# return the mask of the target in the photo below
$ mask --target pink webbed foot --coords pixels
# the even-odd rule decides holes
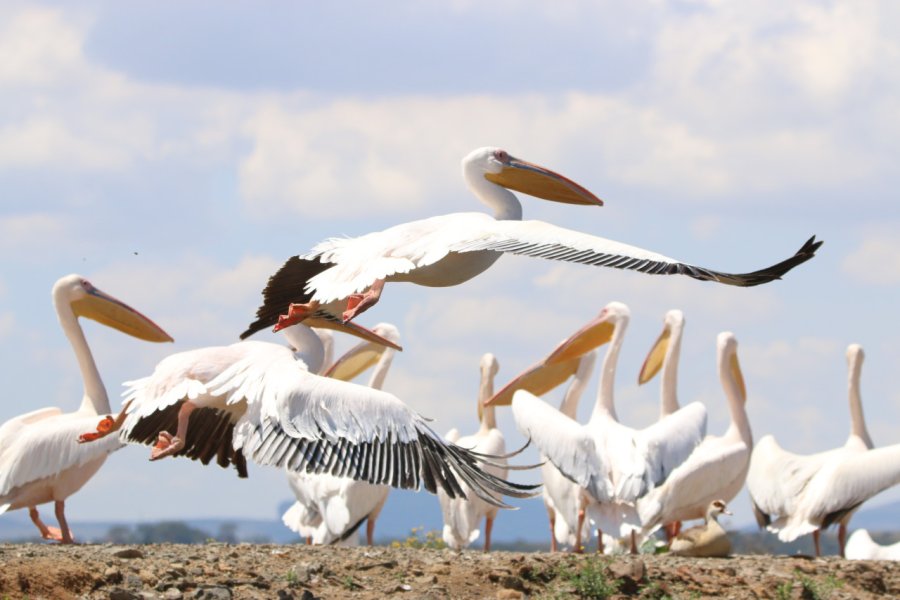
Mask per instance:
[[[153,461],[175,454],[184,447],[184,441],[176,436],[174,436],[166,431],[159,432],[159,434],[157,442],[151,452],[150,460]]]
[[[50,540],[58,542],[63,542],[63,538],[61,530],[59,528],[47,526],[45,531],[41,532],[43,540],[44,539]]]
[[[342,314],[342,319],[345,323],[350,321],[363,312],[372,306],[376,304],[380,296],[368,290],[365,294],[353,294],[348,298],[346,310]]]
[[[290,304],[286,315],[280,315],[277,324],[272,331],[276,332],[301,322],[311,315],[317,310],[319,303],[315,301],[302,304]]]
[[[82,434],[78,436],[77,441],[80,443],[84,443],[91,442],[106,436],[113,431],[113,427],[115,424],[115,419],[111,416],[106,416],[99,422],[95,431]]]

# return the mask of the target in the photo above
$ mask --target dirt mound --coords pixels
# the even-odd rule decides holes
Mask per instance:
[[[119,600],[240,599],[385,598],[430,598],[439,599],[611,597],[666,598],[862,598],[900,597],[900,571],[891,562],[768,556],[741,556],[725,559],[696,559],[657,555],[606,557],[583,555],[467,551],[461,553],[423,548],[348,548],[215,543],[204,545],[157,545],[135,546],[91,545],[67,547],[52,545],[0,545],[0,598],[58,599],[81,598]]]

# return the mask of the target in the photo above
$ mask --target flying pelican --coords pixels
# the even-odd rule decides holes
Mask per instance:
[[[811,237],[793,256],[777,264],[751,273],[729,274],[691,265],[647,250],[537,221],[522,221],[522,205],[510,189],[547,200],[573,204],[601,206],[603,202],[580,185],[552,171],[509,155],[504,149],[486,147],[475,150],[461,161],[465,182],[478,199],[494,211],[493,216],[482,213],[455,213],[411,222],[356,238],[331,238],[319,243],[309,252],[290,258],[270,279],[263,293],[263,303],[257,312],[257,318],[240,337],[244,338],[273,325],[278,329],[315,314],[350,320],[379,301],[385,281],[406,281],[430,287],[443,287],[461,284],[486,270],[504,253],[508,253],[632,270],[653,274],[677,274],[739,286],[754,286],[778,279],[794,267],[810,259],[821,244]]]
[[[531,497],[536,487],[506,482],[482,471],[477,463],[486,459],[442,440],[421,417],[392,395],[379,390],[317,375],[324,353],[322,341],[308,326],[299,323],[290,333],[291,345],[298,350],[297,355],[284,345],[262,342],[242,342],[222,347],[209,347],[171,355],[159,363],[152,375],[129,383],[125,393],[127,417],[121,428],[120,438],[129,442],[155,444],[150,460],[181,454],[206,464],[215,456],[220,467],[234,464],[240,477],[247,477],[245,455],[257,463],[311,473],[323,473],[406,489],[424,488],[434,494],[439,486],[453,496],[464,495],[463,485],[487,501],[505,507],[495,496]],[[317,326],[339,330],[398,349],[396,345],[362,327],[314,318]],[[115,428],[95,435],[109,435]]]
[[[893,446],[871,451],[873,444],[866,427],[860,395],[860,377],[864,353],[859,344],[852,344],[847,348],[848,372],[848,393],[851,421],[850,434],[844,446],[828,451],[804,456],[784,451],[770,434],[762,438],[752,452],[747,483],[758,525],[778,534],[780,541],[789,542],[806,533],[813,533],[816,556],[820,555],[819,532],[835,522],[839,523],[839,546],[843,556],[847,527],[852,513],[869,497],[891,485],[893,480],[900,472],[892,466],[898,464],[898,458],[890,458]]]
[[[733,515],[727,509],[726,502],[721,499],[711,501],[705,511],[705,524],[687,529],[673,539],[670,548],[671,555],[701,557],[727,557],[731,552],[731,544],[726,530],[717,521],[720,514]]]
[[[731,418],[730,426],[722,436],[707,435],[680,466],[675,468],[663,484],[655,488],[637,502],[644,535],[649,535],[657,527],[664,524],[702,518],[711,502],[716,501],[728,502],[736,496],[743,486],[747,475],[753,443],[751,431],[745,408],[746,390],[737,355],[737,342],[732,332],[721,332],[717,339],[718,368],[721,382],[728,401]]]
[[[477,539],[480,533],[477,526],[481,517],[485,518],[485,532],[484,552],[490,551],[492,527],[498,511],[496,506],[475,498],[467,499],[450,497],[439,490],[438,495],[442,510],[444,524],[442,538],[450,548],[458,550],[466,547]],[[487,353],[482,356],[480,363],[480,371],[481,375],[478,400],[478,413],[480,428],[475,434],[460,438],[457,429],[451,430],[446,436],[448,440],[481,455],[500,456],[506,452],[503,434],[497,427],[494,407],[482,404],[494,394],[494,379],[499,367],[498,361],[493,354]],[[484,470],[501,479],[506,479],[507,473],[504,461],[495,459],[494,464],[484,466]]]
[[[143,340],[156,342],[173,341],[169,335],[147,318],[122,302],[101,291],[80,275],[72,274],[58,280],[52,288],[53,303],[61,326],[76,356],[83,381],[84,392],[79,410],[65,414],[58,408],[44,408],[13,418],[0,426],[0,513],[28,506],[31,519],[44,538],[73,544],[73,538],[65,517],[65,500],[80,489],[102,466],[108,454],[122,446],[115,438],[91,445],[77,443],[78,434],[98,424],[98,416],[110,413],[109,398],[77,317],[85,317]],[[59,530],[45,525],[40,517],[36,505],[54,501]],[[111,419],[104,419],[99,427],[109,428],[112,424]]]
[[[614,405],[613,392],[616,364],[629,318],[628,308],[620,302],[610,302],[598,316],[557,348],[543,363],[550,365],[571,359],[602,343],[611,342],[603,362],[598,395],[590,421],[584,427],[541,400],[525,387],[512,393],[512,410],[517,426],[559,470],[581,486],[590,499],[587,508],[589,518],[596,524],[602,552],[602,531],[619,539],[630,538],[631,552],[637,552],[636,534],[641,529],[635,505],[637,500],[666,479],[673,469],[686,459],[705,433],[706,410],[698,403],[693,403],[645,429],[637,430],[618,423]],[[505,389],[521,387],[514,382]],[[496,397],[488,402],[497,403]]]
[[[373,545],[375,523],[386,501],[390,487],[383,485],[374,485],[344,477],[338,477],[328,474],[311,474],[287,470],[288,482],[298,500],[283,516],[284,524],[307,539],[308,543],[325,544],[339,542],[349,545],[358,544],[358,537],[354,535],[364,520],[367,524],[366,533],[367,545]],[[363,340],[326,369],[323,374],[344,381],[350,381],[369,368],[375,366],[368,384],[372,389],[381,389],[393,359],[394,349]],[[381,323],[372,328],[375,333],[396,344],[400,342],[399,332],[394,325]]]
[[[857,529],[848,539],[845,550],[847,559],[856,560],[900,560],[900,542],[888,545],[883,545],[879,544],[873,540],[867,530],[863,529]]]

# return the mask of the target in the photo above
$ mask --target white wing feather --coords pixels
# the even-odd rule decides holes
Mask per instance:
[[[14,434],[14,444],[5,443],[6,448],[0,456],[0,498],[25,484],[58,474],[70,468],[79,466],[99,458],[103,458],[124,445],[114,436],[108,436],[91,443],[81,444],[77,442],[79,435],[95,429],[101,417],[97,415],[60,414],[58,409],[44,409],[23,416],[17,420],[14,427],[7,427],[10,423],[4,424],[3,437]]]
[[[609,467],[602,456],[598,452],[593,438],[588,430],[547,403],[525,390],[517,390],[513,396],[512,409],[516,425],[522,434],[532,440],[544,456],[549,460],[567,477],[582,487],[598,502],[608,502],[613,496],[613,484],[609,477]]]

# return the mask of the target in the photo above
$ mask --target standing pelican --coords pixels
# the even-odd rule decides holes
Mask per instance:
[[[705,433],[705,409],[698,403],[693,403],[645,429],[637,430],[621,424],[617,419],[613,396],[615,370],[629,316],[628,308],[620,302],[611,302],[601,311],[600,315],[561,345],[543,362],[550,364],[571,359],[602,343],[611,342],[603,362],[597,399],[590,421],[583,426],[548,405],[526,389],[519,389],[513,394],[512,409],[517,426],[561,472],[580,485],[589,498],[588,515],[598,528],[598,538],[603,531],[619,539],[630,539],[631,552],[637,552],[636,534],[641,529],[635,505],[636,501],[654,487],[661,484],[690,453]]]
[[[181,454],[206,464],[215,456],[222,467],[234,464],[240,477],[247,476],[245,454],[259,464],[275,466],[308,473],[323,473],[406,489],[424,487],[433,494],[439,486],[453,496],[464,495],[462,485],[487,501],[505,507],[494,495],[530,497],[535,487],[505,482],[481,470],[476,463],[484,458],[446,442],[433,432],[425,420],[390,393],[318,375],[324,354],[322,341],[306,324],[299,324],[291,329],[291,344],[299,353],[281,345],[263,342],[242,342],[222,347],[211,347],[173,354],[159,363],[152,375],[126,384],[127,417],[119,437],[130,442],[156,444],[150,460]],[[357,325],[323,320],[317,326],[336,329],[396,348],[393,343]],[[113,429],[93,435],[108,435]]]
[[[58,408],[44,408],[13,418],[0,426],[0,513],[28,506],[31,519],[44,538],[73,544],[73,538],[65,517],[65,500],[80,489],[102,466],[108,454],[122,446],[114,437],[99,443],[87,445],[78,443],[78,434],[97,425],[98,416],[111,412],[108,396],[77,317],[88,318],[142,340],[157,342],[172,341],[171,337],[147,318],[122,302],[104,293],[80,275],[72,274],[58,280],[52,288],[53,303],[61,326],[76,356],[83,381],[84,392],[79,410],[65,414]],[[36,505],[54,501],[59,530],[45,525],[40,517]],[[108,428],[112,425],[110,417],[101,421],[100,427]]]
[[[373,545],[375,523],[386,501],[390,488],[384,485],[375,485],[345,477],[338,477],[328,474],[311,474],[287,470],[288,482],[298,500],[283,516],[284,524],[307,539],[308,543],[325,544],[339,541],[352,546],[359,538],[354,535],[364,520],[367,524],[366,533],[367,545]],[[326,369],[324,375],[349,382],[374,364],[374,369],[368,385],[374,389],[381,389],[394,356],[394,349],[365,340],[353,348]],[[381,323],[372,328],[375,333],[396,344],[400,342],[399,332],[394,325]]]
[[[889,545],[883,545],[879,544],[873,540],[867,530],[863,529],[857,529],[848,539],[845,550],[847,559],[856,560],[900,560],[900,541]]]
[[[717,339],[717,352],[719,376],[728,401],[731,418],[730,426],[722,436],[709,435],[695,448],[684,462],[672,471],[667,480],[638,501],[638,509],[644,532],[647,536],[662,524],[702,518],[711,502],[716,501],[728,502],[736,496],[743,486],[747,475],[753,443],[751,431],[745,408],[746,390],[737,355],[737,342],[732,332],[721,332]]]
[[[504,253],[508,253],[632,270],[653,274],[683,274],[694,278],[741,286],[754,286],[777,279],[812,256],[821,244],[812,237],[791,257],[770,267],[746,274],[730,274],[690,265],[657,253],[538,221],[522,221],[522,205],[511,190],[548,200],[572,204],[602,206],[602,201],[580,185],[550,170],[516,158],[499,148],[483,147],[472,152],[461,161],[464,180],[476,197],[495,212],[493,216],[482,213],[454,213],[406,223],[356,238],[330,238],[316,245],[311,251],[291,258],[270,279],[263,293],[264,298],[256,319],[240,337],[245,337],[276,324],[276,330],[318,313],[348,321],[378,302],[386,281],[406,281],[430,287],[443,287],[461,284],[489,268]]]
[[[770,434],[762,438],[752,452],[747,483],[758,525],[778,534],[780,541],[788,542],[808,533],[813,533],[816,556],[820,555],[819,532],[835,522],[839,522],[839,546],[843,556],[847,528],[851,515],[864,500],[887,487],[900,472],[893,465],[900,464],[900,459],[888,459],[894,447],[881,448],[876,452],[866,427],[860,395],[860,377],[864,354],[862,347],[852,343],[847,349],[848,371],[848,393],[851,421],[850,434],[844,446],[829,451],[804,456],[784,451]]]
[[[551,551],[557,551],[560,544],[568,545],[573,551],[581,551],[581,530],[585,514],[586,499],[579,485],[562,473],[552,462],[544,460],[541,469],[543,488],[542,495],[550,523],[551,541]],[[573,420],[577,420],[578,403],[586,388],[596,362],[597,353],[592,351],[576,359],[578,366],[572,381],[563,398],[559,410]]]
[[[464,548],[476,540],[481,532],[477,527],[481,517],[485,517],[485,535],[484,552],[490,551],[492,527],[498,511],[496,506],[476,498],[453,498],[438,490],[438,494],[443,514],[443,539],[449,547],[456,550]],[[457,430],[453,429],[447,435],[447,439],[478,454],[496,456],[505,455],[505,443],[503,435],[497,427],[494,406],[484,406],[484,402],[493,395],[493,384],[499,365],[494,355],[487,352],[480,360],[480,371],[481,375],[478,399],[478,412],[480,427],[475,434],[460,438]],[[505,479],[507,475],[505,460],[495,459],[491,465],[482,465],[486,471],[501,479]]]

